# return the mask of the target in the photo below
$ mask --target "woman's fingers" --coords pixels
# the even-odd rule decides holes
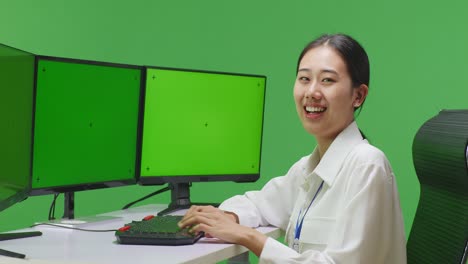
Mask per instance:
[[[188,226],[192,226],[200,223],[204,223],[210,225],[212,225],[214,216],[212,213],[209,213],[197,212],[181,220],[178,224],[180,228],[183,228]]]
[[[195,213],[196,212],[200,210],[199,206],[191,206],[184,216],[184,218],[189,217]]]
[[[198,212],[209,212],[218,210],[220,210],[212,206],[198,206],[194,205],[192,206],[191,206],[184,216],[184,218],[187,218],[197,213]]]
[[[196,234],[200,232],[210,233],[208,231],[210,228],[210,226],[206,224],[202,223],[200,223],[193,226],[193,227],[189,229],[189,232],[192,233]]]
[[[198,207],[200,206],[191,206],[182,219],[179,223],[179,227],[182,228],[186,225],[183,224],[197,212],[202,210]]]
[[[179,228],[189,228],[189,232],[194,233],[204,232],[206,237],[215,237],[230,242],[234,243],[238,242],[242,235],[247,229],[247,228],[240,226],[235,219],[235,214],[230,214],[211,206],[192,206],[184,217],[179,223]]]

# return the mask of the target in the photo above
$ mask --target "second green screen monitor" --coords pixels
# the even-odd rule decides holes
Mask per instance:
[[[260,76],[160,68],[148,68],[147,74],[144,110],[140,183],[145,184],[161,184],[167,182],[180,182],[229,180],[234,181],[253,181],[259,178],[266,77]]]
[[[139,107],[142,77],[142,68],[138,67],[44,57],[39,57],[37,63],[36,100],[32,188],[33,194],[42,194],[125,185],[136,182],[137,170]]]

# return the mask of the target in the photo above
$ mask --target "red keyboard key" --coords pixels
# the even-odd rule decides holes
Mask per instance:
[[[144,216],[143,220],[149,220],[155,217],[153,216],[155,215],[149,215],[145,217]]]
[[[118,229],[119,231],[124,232],[130,229],[132,227],[129,225],[122,227]]]

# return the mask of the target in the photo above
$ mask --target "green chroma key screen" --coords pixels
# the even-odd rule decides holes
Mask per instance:
[[[0,211],[24,199],[27,195],[31,186],[31,151],[32,129],[33,105],[34,69],[34,57],[32,54],[25,52],[0,44],[0,71],[1,75],[0,82]]]
[[[72,187],[81,188],[110,187],[106,185],[94,185],[104,183],[126,184],[135,182],[137,157],[137,141],[142,70],[137,67],[129,67],[70,60],[57,60],[45,58],[40,58],[37,65],[36,104],[34,136],[33,174],[32,187],[33,194],[43,191],[54,190],[65,190]]]
[[[141,166],[141,172],[140,183],[158,182],[157,176],[168,176],[165,181],[171,181],[168,177],[181,176],[216,176],[207,180],[229,180],[230,175],[240,176],[234,181],[255,180],[259,177],[264,102],[266,77],[262,76],[246,75],[158,68],[147,68],[147,76],[144,111]],[[243,179],[242,175],[250,177],[254,174],[256,178],[249,178]],[[194,182],[202,179],[192,178]]]

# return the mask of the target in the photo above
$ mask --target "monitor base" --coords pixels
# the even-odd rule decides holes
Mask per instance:
[[[42,233],[38,231],[33,231],[29,232],[25,232],[7,233],[0,234],[0,241],[5,240],[17,239],[22,238],[38,236],[42,235]],[[4,256],[18,258],[25,258],[24,254],[14,252],[1,249],[0,250],[0,256]]]
[[[107,222],[120,220],[123,218],[121,217],[102,215],[97,215],[95,216],[89,216],[74,218],[72,219],[64,218],[47,222],[44,222],[36,223],[37,225],[41,225],[53,227],[56,226],[60,227],[77,228],[82,228],[86,226],[86,225],[93,224],[100,222]]]
[[[169,187],[171,191],[171,202],[167,208],[159,212],[158,211],[158,216],[166,215],[175,211],[185,209],[189,209],[193,205],[211,205],[218,208],[219,204],[217,203],[192,203],[190,200],[190,189],[191,183],[169,183]]]

